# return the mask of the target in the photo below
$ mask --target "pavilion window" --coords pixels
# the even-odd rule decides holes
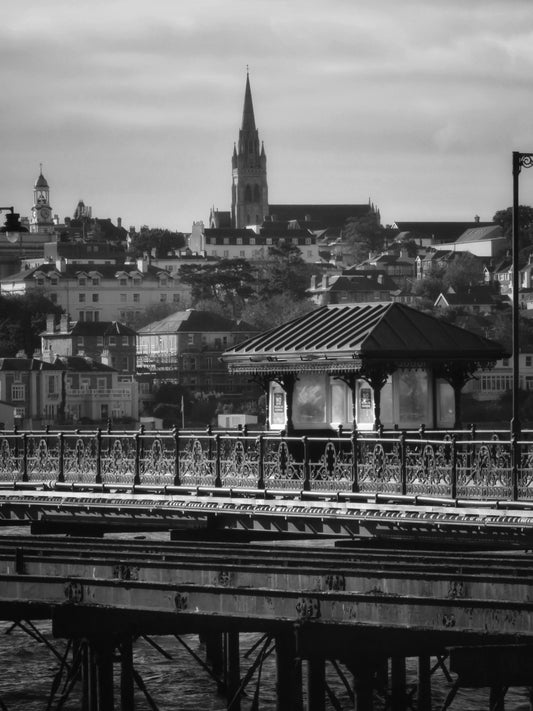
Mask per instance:
[[[417,427],[424,423],[428,424],[428,419],[431,415],[429,407],[429,387],[427,370],[409,370],[405,369],[399,371],[397,375],[399,406],[399,419],[401,427]]]
[[[270,391],[270,425],[277,427],[284,427],[286,423],[286,404],[285,393],[279,385],[272,383]]]
[[[453,427],[455,420],[455,405],[453,388],[451,386],[447,381],[440,379],[437,382],[437,419],[438,417],[437,427]]]
[[[318,425],[326,425],[326,407],[327,403],[326,392],[326,380],[324,375],[302,375],[296,382],[294,390],[293,403],[293,421],[296,426],[301,425],[307,426]]]

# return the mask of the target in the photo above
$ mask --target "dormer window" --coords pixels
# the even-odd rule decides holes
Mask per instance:
[[[127,286],[128,284],[128,279],[125,277],[121,277],[119,280],[120,287],[121,286]]]
[[[94,286],[98,286],[100,282],[100,279],[97,277],[93,277],[92,280],[92,285]]]
[[[37,285],[40,286],[44,286],[45,282],[44,278],[42,277],[37,277],[36,282]]]
[[[58,282],[58,278],[56,277],[52,277],[50,280],[51,285],[53,286],[57,286]]]
[[[86,284],[86,278],[84,277],[80,277],[78,280],[79,287],[80,286],[85,286]]]

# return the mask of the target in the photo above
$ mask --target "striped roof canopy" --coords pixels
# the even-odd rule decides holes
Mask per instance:
[[[222,358],[232,372],[251,373],[301,372],[310,371],[334,372],[359,370],[362,366],[383,363],[411,364],[465,362],[491,363],[507,355],[499,344],[400,303],[376,303],[328,305],[243,342],[223,353]]]

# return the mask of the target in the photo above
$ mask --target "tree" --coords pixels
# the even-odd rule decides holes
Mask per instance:
[[[518,211],[518,215],[519,229],[521,238],[526,236],[528,244],[533,241],[533,207],[520,205]],[[493,217],[493,221],[501,226],[503,231],[504,236],[510,239],[512,235],[512,216],[513,210],[511,206],[497,211]]]
[[[483,265],[481,260],[477,257],[470,253],[463,253],[457,255],[453,261],[447,267],[442,277],[443,286],[446,288],[451,287],[456,291],[462,291],[466,289],[470,286],[481,284],[484,280]]]
[[[304,261],[301,251],[297,246],[282,239],[278,244],[270,246],[268,252],[269,257],[262,268],[259,286],[256,290],[257,295],[262,298],[270,298],[275,295],[288,294],[294,299],[300,300],[306,297],[306,291],[309,287],[310,278],[312,267]]]
[[[223,259],[215,263],[195,264],[185,264],[180,267],[179,274],[181,281],[191,287],[191,296],[193,305],[206,300],[213,300],[228,308],[234,317],[240,315],[245,300],[255,292],[253,287],[256,282],[256,271],[246,259],[237,258],[235,259]]]
[[[317,307],[312,302],[306,299],[295,300],[289,292],[279,294],[275,294],[267,298],[259,298],[249,301],[243,310],[242,315],[243,320],[257,327],[262,330],[267,330],[273,328],[281,323],[286,322],[303,315]]]
[[[382,250],[385,242],[386,229],[379,222],[379,216],[375,213],[370,213],[366,215],[358,218],[353,217],[346,220],[341,232],[341,238],[348,244],[352,263],[357,264],[369,258],[369,253],[375,253]]]
[[[14,357],[20,351],[24,351],[28,357],[32,357],[35,350],[40,350],[40,335],[46,328],[46,318],[48,314],[62,314],[62,309],[53,303],[40,292],[32,291],[27,294],[14,296],[8,295],[0,295],[0,357]]]
[[[156,228],[152,229],[144,226],[132,238],[129,252],[132,256],[139,257],[146,253],[151,254],[154,249],[156,252],[157,256],[166,256],[170,252],[181,249],[185,246],[186,242],[185,236],[180,232],[174,232],[166,229]]]

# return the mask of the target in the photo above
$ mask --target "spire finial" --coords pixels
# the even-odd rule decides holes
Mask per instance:
[[[42,174],[42,169],[43,165],[41,161],[40,163],[40,174]]]

